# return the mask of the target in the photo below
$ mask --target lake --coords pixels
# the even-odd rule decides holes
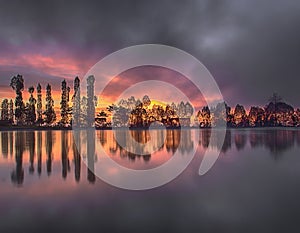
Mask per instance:
[[[102,155],[97,153],[99,146],[117,163],[130,169],[141,170],[155,168],[169,161],[177,150],[183,158],[196,149],[196,155],[186,169],[175,179],[160,187],[143,191],[134,191],[117,188],[106,183],[97,177],[85,164],[89,162],[86,155],[89,138],[83,135],[80,139],[81,144],[80,153],[74,142],[72,131],[0,131],[0,232],[153,232],[286,232],[297,231],[300,213],[300,130],[289,128],[272,129],[228,129],[220,155],[213,167],[204,176],[199,176],[198,172],[201,161],[206,150],[215,150],[217,138],[210,140],[211,134],[210,130],[167,130],[165,141],[157,152],[139,155],[126,151],[117,143],[111,130],[95,131],[96,143],[95,155],[92,159],[92,167],[101,162]],[[146,143],[149,139],[149,131],[137,130],[131,132],[131,136],[140,143]],[[160,130],[155,130],[155,139],[160,139]],[[199,134],[196,142],[194,134]]]

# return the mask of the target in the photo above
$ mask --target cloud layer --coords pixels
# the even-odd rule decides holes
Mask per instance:
[[[193,55],[206,65],[214,76],[227,102],[231,105],[241,103],[247,106],[251,104],[265,104],[272,92],[278,92],[290,103],[296,106],[300,106],[300,92],[298,91],[300,83],[298,63],[300,59],[300,31],[299,27],[300,17],[300,2],[288,0],[284,1],[244,1],[211,0],[203,1],[149,1],[47,1],[43,2],[29,1],[8,1],[0,7],[0,82],[1,88],[9,84],[10,77],[18,72],[24,74],[27,86],[39,81],[43,83],[50,82],[58,89],[62,78],[70,79],[76,75],[83,76],[91,66],[104,56],[119,49],[136,44],[151,43],[159,43],[177,47],[186,51]]]

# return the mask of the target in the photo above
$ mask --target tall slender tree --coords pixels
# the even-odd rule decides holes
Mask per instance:
[[[94,85],[95,79],[93,75],[89,75],[87,79],[87,123],[88,127],[92,127],[94,123],[95,119],[95,102],[94,89]]]
[[[41,124],[43,120],[42,113],[42,92],[40,83],[39,82],[36,88],[37,90],[37,123],[40,124]]]
[[[6,121],[10,120],[9,119],[9,108],[8,110],[9,106],[8,99],[4,99],[2,102],[1,107],[1,120]]]
[[[81,100],[80,93],[80,79],[76,76],[74,82],[74,94],[72,98],[73,104],[73,111],[72,109],[73,115],[73,120],[72,122],[74,126],[78,126],[80,123],[80,104]]]
[[[36,100],[33,95],[34,91],[34,87],[32,86],[28,88],[28,92],[30,93],[29,103],[28,104],[27,115],[26,119],[27,117],[27,124],[31,125],[35,123],[36,119],[36,114],[35,110]]]
[[[22,92],[24,89],[24,80],[22,75],[18,74],[17,76],[13,76],[11,79],[11,81],[10,85],[15,92],[16,92],[15,107],[15,116],[16,122],[19,126],[20,125],[24,124],[25,116],[25,106],[23,101]]]
[[[45,121],[48,125],[51,124],[56,121],[56,115],[54,109],[54,101],[52,97],[51,90],[51,86],[49,83],[46,88],[46,109],[44,115],[45,113]]]
[[[64,124],[64,125],[69,123],[69,95],[70,89],[71,88],[67,87],[67,84],[65,80],[62,81],[61,90],[61,103],[60,101],[61,109],[61,123]]]
[[[9,119],[10,123],[13,123],[14,121],[14,112],[13,101],[14,100],[10,99],[9,106]]]

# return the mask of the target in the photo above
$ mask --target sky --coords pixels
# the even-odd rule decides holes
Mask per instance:
[[[251,0],[213,0],[193,1],[165,0],[155,1],[46,1],[15,1],[0,1],[0,99],[15,96],[9,85],[10,79],[13,75],[20,73],[24,76],[26,88],[39,82],[44,86],[49,82],[53,85],[55,100],[59,102],[60,82],[65,78],[71,87],[75,76],[83,77],[88,70],[103,57],[122,48],[139,44],[157,43],[176,47],[189,53],[201,61],[209,70],[218,84],[226,102],[233,107],[238,103],[248,106],[253,105],[265,105],[274,91],[280,94],[285,101],[296,107],[300,107],[299,77],[300,45],[300,2],[289,0],[285,1],[269,0],[263,1]],[[131,77],[125,75],[121,80],[131,83]],[[121,82],[116,82],[116,90]],[[187,85],[185,92],[190,90]]]

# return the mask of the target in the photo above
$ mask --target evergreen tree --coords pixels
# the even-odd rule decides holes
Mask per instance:
[[[12,99],[10,99],[9,106],[9,120],[12,124],[14,121],[14,114],[13,103]]]
[[[11,79],[11,81],[10,85],[15,92],[16,92],[15,107],[15,116],[17,124],[20,125],[24,124],[25,114],[25,106],[23,101],[22,92],[24,89],[24,80],[22,75],[18,74],[17,76],[13,76]]]
[[[67,87],[67,84],[65,80],[62,81],[61,92],[61,103],[60,101],[61,109],[61,123],[64,124],[64,125],[69,123],[69,95],[70,89],[71,88]]]
[[[51,124],[56,121],[56,115],[54,109],[54,101],[52,97],[51,91],[51,87],[49,83],[46,88],[46,109],[44,113],[45,117],[45,121],[47,124]]]
[[[42,99],[41,86],[39,82],[36,88],[37,90],[37,123],[40,124],[41,124],[43,120],[42,117]]]
[[[87,121],[88,127],[92,127],[94,123],[95,119],[95,102],[94,89],[94,85],[95,79],[93,75],[89,75],[87,79]]]
[[[7,99],[5,99],[2,101],[1,108],[1,120],[6,121],[10,120],[9,119],[9,108],[8,110],[9,104]]]
[[[80,93],[80,80],[77,76],[74,81],[74,94],[72,99],[73,101],[73,110],[72,108],[73,116],[73,125],[78,126],[79,123],[80,125],[80,104],[81,100]]]
[[[26,119],[27,123],[27,124],[31,125],[35,123],[36,119],[36,114],[35,110],[36,100],[33,95],[34,91],[34,87],[32,86],[28,88],[28,93],[29,91],[30,95],[28,106]]]

